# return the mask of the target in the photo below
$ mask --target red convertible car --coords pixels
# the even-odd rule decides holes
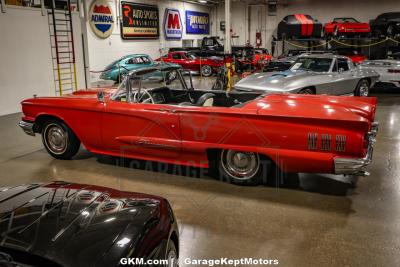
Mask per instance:
[[[222,59],[216,57],[212,58],[205,58],[197,57],[194,53],[183,51],[178,51],[176,52],[170,52],[166,55],[156,60],[156,61],[160,61],[178,64],[184,69],[189,70],[193,73],[199,74],[199,73],[203,76],[208,77],[215,73],[218,68],[224,65],[224,63]]]
[[[19,125],[29,135],[41,134],[44,146],[50,155],[58,159],[71,159],[78,151],[81,143],[90,151],[94,153],[212,169],[214,174],[219,174],[220,179],[237,184],[258,184],[270,179],[271,171],[277,169],[287,172],[326,173],[364,175],[363,168],[371,162],[377,127],[374,121],[377,101],[374,97],[346,97],[280,94],[264,96],[260,93],[214,91],[193,89],[190,75],[183,75],[181,70],[177,70],[177,78],[172,82],[181,84],[181,88],[173,88],[170,81],[150,87],[142,80],[151,72],[160,71],[156,68],[148,68],[131,72],[117,89],[104,91],[100,89],[79,91],[72,95],[57,97],[37,97],[22,101],[23,118]]]
[[[360,22],[353,18],[335,18],[333,21],[324,25],[324,35],[327,36],[335,36],[335,37],[347,35],[368,35],[371,31],[371,29],[369,23],[364,23]]]

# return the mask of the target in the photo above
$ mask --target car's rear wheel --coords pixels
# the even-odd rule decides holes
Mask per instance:
[[[357,85],[356,90],[355,88],[354,95],[357,96],[365,96],[365,97],[369,96],[370,86],[370,82],[369,84],[368,80],[361,80]]]
[[[310,95],[314,94],[314,93],[313,89],[309,88],[306,88],[301,90],[297,93],[300,94],[310,94]]]
[[[46,149],[50,155],[57,159],[69,159],[73,157],[78,151],[80,147],[80,142],[76,135],[72,131],[66,124],[58,120],[53,119],[44,123],[41,134],[42,134],[42,141]]]
[[[178,255],[177,250],[173,241],[171,240],[169,240],[167,250],[166,258],[168,261],[168,267],[178,267]]]
[[[211,66],[207,65],[203,65],[201,68],[201,75],[205,77],[209,77],[213,74],[213,70]]]
[[[263,174],[267,171],[263,163],[259,154],[252,152],[247,152],[232,150],[222,150],[218,158],[218,167],[220,178],[225,181],[235,184],[242,185],[257,185],[261,183],[263,178]]]

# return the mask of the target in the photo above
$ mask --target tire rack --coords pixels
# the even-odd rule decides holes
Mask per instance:
[[[51,51],[52,55],[53,73],[56,95],[60,95],[72,93],[72,92],[77,90],[77,84],[76,65],[72,17],[70,6],[70,0],[66,0],[67,6],[67,10],[57,9],[55,4],[55,0],[51,1],[51,8],[48,12],[48,19],[50,39]]]
[[[281,41],[281,55],[285,55],[286,50],[287,46],[293,44],[293,42],[300,43],[299,45],[294,45],[294,47],[305,50],[309,51],[326,50],[330,50],[329,46],[336,48],[352,47],[360,53],[361,52],[366,55],[371,59],[380,59],[386,57],[390,48],[395,47],[400,51],[400,37],[395,37],[391,39],[387,39],[386,37],[341,37],[337,38],[330,37],[326,38],[321,38],[299,39],[286,39],[276,40],[278,48]]]

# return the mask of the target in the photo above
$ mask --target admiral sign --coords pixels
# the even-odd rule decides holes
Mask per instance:
[[[180,40],[182,37],[183,32],[183,28],[179,10],[173,9],[167,9],[165,10],[164,23],[164,28],[165,38],[171,40]]]
[[[207,13],[192,11],[186,11],[186,33],[189,34],[209,34],[210,25],[209,22],[209,14]]]
[[[130,2],[121,2],[122,18],[121,35],[123,39],[151,39],[159,37],[159,16],[158,7],[153,5],[139,4],[134,3]]]
[[[114,25],[114,17],[112,13],[111,9],[107,1],[103,0],[95,0],[92,4],[89,11],[89,22],[91,27],[93,31],[98,37],[103,38],[108,38],[112,33]]]

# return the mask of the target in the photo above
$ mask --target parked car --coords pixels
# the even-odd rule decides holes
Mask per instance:
[[[267,64],[265,66],[264,65],[263,72],[271,72],[284,71],[290,69],[291,65],[292,66],[299,56],[297,54],[296,56],[280,57],[282,58],[273,59]]]
[[[324,35],[327,36],[333,36],[337,37],[346,36],[362,36],[360,35],[366,36],[370,34],[371,30],[369,23],[364,23],[360,22],[354,18],[348,17],[346,18],[334,18],[332,22],[326,23],[324,26]]]
[[[151,56],[144,54],[131,54],[133,55],[128,55],[116,60],[107,66],[106,65],[105,71],[101,72],[100,79],[108,80],[112,80],[118,83],[121,81],[123,76],[130,71],[133,70],[145,67],[154,67],[160,63],[152,60]],[[162,77],[161,73],[154,73],[155,77],[156,76]],[[176,66],[180,65],[168,63],[161,63],[166,64]],[[175,76],[175,73],[170,74]]]
[[[271,180],[274,168],[289,172],[329,173],[363,175],[363,168],[370,163],[377,127],[374,121],[376,106],[376,98],[366,98],[300,95],[263,95],[263,93],[217,91],[194,89],[190,76],[183,76],[182,71],[178,69],[178,77],[173,83],[181,82],[181,88],[173,89],[169,86],[142,87],[144,77],[151,72],[159,71],[158,67],[133,71],[128,75],[117,90],[109,93],[96,90],[79,91],[71,95],[58,97],[37,97],[22,101],[23,118],[19,125],[29,135],[41,134],[44,145],[49,154],[58,159],[71,159],[78,151],[81,143],[90,151],[95,153],[206,168],[223,180],[238,184],[257,184]]]
[[[254,51],[254,55],[253,59],[252,64],[255,68],[261,69],[265,66],[271,61],[273,57],[270,55],[268,50],[264,48],[255,48]]]
[[[179,51],[174,52],[170,52],[166,55],[156,60],[157,61],[161,61],[169,63],[179,64],[183,69],[189,70],[196,74],[200,74],[203,76],[208,77],[212,75],[216,72],[218,68],[224,65],[223,59],[217,57],[203,58],[196,56],[193,52]]]
[[[363,54],[356,49],[349,47],[340,47],[342,48],[337,48],[333,49],[333,52],[338,54],[339,55],[346,56],[350,58],[354,64],[359,64],[366,60],[367,58],[367,56]]]
[[[251,75],[241,80],[234,85],[235,90],[246,91],[253,91],[262,92],[266,94],[281,93],[312,94],[347,95],[368,96],[370,87],[374,85],[379,78],[379,74],[371,70],[365,70],[355,67],[351,60],[347,57],[331,54],[302,54],[296,61],[288,71],[269,73],[259,73]]]
[[[384,13],[379,15],[376,19],[371,21],[370,23],[373,34],[377,36],[387,36],[392,37],[396,35],[400,34],[400,12],[390,12],[388,13]]]
[[[179,234],[176,220],[172,210],[167,200],[160,197],[139,193],[127,192],[99,186],[56,181],[55,182],[26,184],[1,188],[0,193],[2,204],[0,227],[2,242],[0,249],[2,266],[61,266],[65,267],[104,266],[120,266],[120,258],[142,258],[146,260],[168,260],[172,263],[177,261],[179,253]]]
[[[395,87],[400,88],[400,59],[396,60],[392,59],[388,59],[384,60],[369,60],[362,63],[360,67],[363,69],[376,71],[380,76],[377,85],[388,87]]]
[[[278,28],[277,32],[278,36],[278,39],[297,39],[316,38],[320,38],[322,33],[322,23],[317,20],[312,18],[310,15],[302,14],[292,14],[294,15],[289,15],[283,18],[281,22],[278,24]]]

